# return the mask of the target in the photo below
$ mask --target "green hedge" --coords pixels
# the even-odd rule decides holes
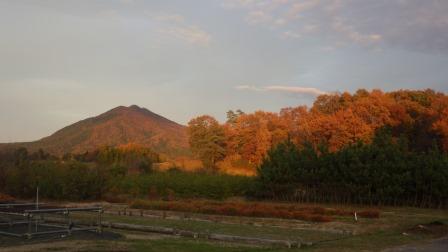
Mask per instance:
[[[125,177],[117,182],[114,186],[117,192],[132,194],[136,197],[165,197],[194,198],[225,199],[225,198],[237,196],[244,196],[252,184],[252,178],[240,176],[233,176],[220,174],[195,173],[176,171],[169,171],[167,172],[154,172],[149,174],[132,176]]]

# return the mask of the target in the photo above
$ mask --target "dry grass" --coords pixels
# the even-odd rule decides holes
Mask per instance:
[[[294,219],[316,222],[332,222],[335,216],[352,216],[354,211],[339,209],[310,206],[306,206],[294,204],[272,203],[258,202],[254,203],[250,202],[224,202],[201,200],[164,201],[153,201],[137,200],[131,203],[132,208],[161,210],[187,212],[234,216],[259,217]],[[371,218],[379,218],[380,212],[377,210],[366,210],[358,212],[358,217]]]
[[[10,202],[14,201],[14,197],[10,196],[11,195],[5,194],[0,192],[0,203],[5,202]]]
[[[159,171],[165,171],[170,169],[174,167],[178,168],[183,171],[187,171],[192,172],[197,171],[203,169],[203,166],[201,161],[200,160],[192,159],[188,157],[179,157],[174,160],[169,160],[165,162],[153,164],[155,169]]]
[[[238,155],[230,155],[223,160],[217,163],[217,166],[221,172],[232,175],[249,176],[255,176],[256,174],[256,168],[252,165],[251,165],[246,161],[245,161]]]

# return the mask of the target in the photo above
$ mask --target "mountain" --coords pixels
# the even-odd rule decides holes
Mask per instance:
[[[144,108],[133,105],[129,107],[120,106],[98,116],[83,120],[66,127],[43,139],[33,142],[6,144],[7,147],[26,147],[31,151],[35,151],[41,149],[52,154],[61,155],[65,153],[81,153],[86,151],[90,151],[102,146],[116,146],[129,143],[133,143],[152,148],[154,151],[172,156],[180,154],[186,153],[188,149],[188,141],[186,127],[163,117]]]

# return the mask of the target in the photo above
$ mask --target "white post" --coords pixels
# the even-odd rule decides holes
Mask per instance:
[[[37,185],[36,196],[36,210],[40,209],[39,208],[39,188]]]
[[[39,188],[37,185],[36,192],[36,210],[40,209],[39,208]],[[35,231],[37,234],[38,230],[38,220],[36,217],[35,226]]]

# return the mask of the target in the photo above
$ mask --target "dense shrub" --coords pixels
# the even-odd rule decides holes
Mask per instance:
[[[421,207],[448,207],[448,153],[441,152],[436,145],[424,152],[409,149],[407,144],[409,140],[405,138],[393,138],[387,128],[378,131],[371,144],[359,143],[347,146],[336,152],[329,152],[324,144],[317,149],[309,145],[299,148],[289,140],[280,144],[271,150],[258,169],[258,176],[255,183],[256,187],[251,193],[254,197],[303,202],[326,202],[368,204],[375,205],[409,205]]]
[[[213,174],[198,172],[184,172],[176,170],[171,170],[167,172],[153,172],[149,174],[134,176],[128,176],[123,178],[114,185],[119,192],[133,194],[138,197],[159,198],[197,198],[224,199],[230,197],[244,195],[248,189],[252,182],[252,178],[241,176],[233,176],[221,174]]]
[[[251,185],[252,178],[240,176],[232,176],[215,173],[197,172],[193,173],[180,171],[175,169],[164,172],[151,171],[149,163],[145,163],[153,153],[146,149],[128,147],[124,149],[117,149],[105,148],[98,152],[84,154],[79,157],[73,158],[67,156],[63,159],[51,158],[43,153],[29,154],[24,148],[11,153],[0,155],[0,192],[5,192],[21,198],[31,198],[35,196],[36,188],[40,187],[40,197],[52,199],[80,200],[99,199],[107,199],[117,202],[121,202],[137,197],[172,200],[179,198],[199,198],[222,199],[230,197],[244,195]],[[140,169],[138,173],[128,172],[134,168]]]

